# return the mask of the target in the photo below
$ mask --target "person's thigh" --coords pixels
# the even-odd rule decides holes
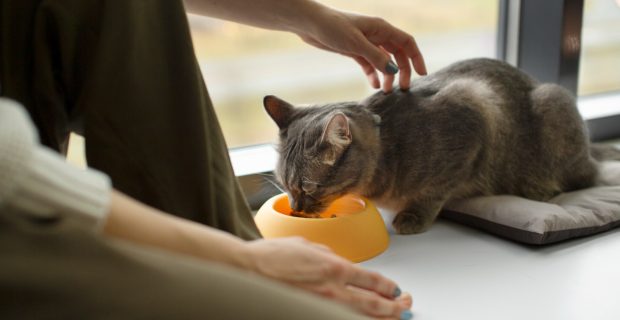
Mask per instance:
[[[81,230],[79,223],[66,218],[54,220],[39,220],[0,211],[0,307],[0,319],[58,318],[63,319],[99,318],[122,319],[270,319],[356,319],[361,318],[345,308],[314,296],[274,282],[223,266],[148,248],[134,246],[124,242],[108,240]]]
[[[89,164],[109,174],[117,188],[142,201],[167,212],[225,230],[247,239],[260,237],[231,165],[226,144],[195,57],[186,15],[181,0],[109,1],[101,14],[100,37],[88,87],[83,96],[81,109],[84,114],[84,132],[86,140],[86,153]]]
[[[86,156],[88,165],[109,174],[116,188],[145,203],[164,211],[230,232],[246,239],[254,239],[260,236],[230,164],[227,147],[195,57],[186,14],[181,0],[7,0],[2,2],[0,9],[3,13],[2,27],[16,31],[10,34],[11,46],[3,45],[0,49],[3,73],[10,73],[11,77],[2,76],[5,94],[22,102],[30,112],[41,133],[43,143],[60,151],[64,149],[69,130],[78,131],[86,137]]]

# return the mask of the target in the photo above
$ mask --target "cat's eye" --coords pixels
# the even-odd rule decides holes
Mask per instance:
[[[302,184],[302,189],[306,194],[310,194],[314,193],[317,189],[318,188],[318,184],[314,182],[306,181],[305,180]]]

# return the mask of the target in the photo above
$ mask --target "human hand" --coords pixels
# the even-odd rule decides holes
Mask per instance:
[[[247,243],[245,252],[243,256],[247,257],[244,267],[266,277],[278,280],[350,306],[362,313],[377,319],[411,319],[412,297],[406,293],[401,294],[400,290],[394,282],[377,273],[365,270],[334,254],[327,247],[309,242],[302,238],[295,237],[264,240],[258,240]]]
[[[367,16],[339,11],[324,7],[319,18],[314,18],[314,27],[296,32],[305,42],[322,49],[342,54],[353,58],[362,68],[373,88],[380,88],[380,83],[377,69],[384,74],[382,87],[384,92],[390,92],[393,87],[394,76],[400,69],[399,82],[400,87],[403,91],[409,88],[411,75],[411,63],[418,75],[426,75],[427,73],[423,57],[413,37],[405,32],[393,26],[381,18]],[[390,56],[394,57],[398,66],[392,62]]]

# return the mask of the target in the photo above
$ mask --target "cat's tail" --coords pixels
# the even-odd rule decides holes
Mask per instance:
[[[620,161],[620,149],[614,145],[608,144],[598,143],[594,143],[590,145],[590,151],[592,158],[598,161],[602,161],[611,160]]]

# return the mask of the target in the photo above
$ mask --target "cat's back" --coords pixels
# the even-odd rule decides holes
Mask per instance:
[[[472,89],[485,87],[504,100],[509,101],[514,101],[525,98],[533,88],[537,86],[538,82],[527,74],[505,62],[493,59],[485,58],[477,58],[456,62],[428,76],[416,79],[412,82],[411,91],[416,95],[429,96],[447,88],[452,84],[459,83]]]
[[[450,114],[450,118],[458,117],[458,105],[466,105],[477,108],[476,112],[485,113],[487,118],[496,120],[500,113],[506,113],[501,117],[510,118],[521,118],[519,114],[528,110],[521,110],[519,101],[527,101],[529,93],[536,84],[532,78],[515,68],[501,61],[484,58],[479,58],[457,62],[430,75],[413,80],[410,90],[401,90],[397,88],[390,93],[378,92],[365,100],[362,105],[379,115],[391,126],[401,124],[414,125],[429,121],[434,122],[444,119]],[[467,112],[472,110],[461,110]]]
[[[587,156],[587,138],[572,95],[557,85],[542,84],[511,65],[497,60],[481,58],[458,62],[427,76],[414,80],[409,91],[396,91],[390,94],[377,94],[371,97],[370,107],[383,118],[381,129],[383,140],[394,143],[395,147],[387,149],[396,167],[413,163],[412,159],[403,159],[410,155],[425,155],[421,161],[429,162],[418,168],[439,174],[432,168],[443,159],[455,160],[463,150],[476,150],[477,156],[476,167],[477,176],[468,179],[461,191],[454,191],[458,195],[487,194],[515,194],[534,199],[545,199],[563,190],[571,190],[579,186],[573,180],[589,181],[593,171]],[[561,167],[561,163],[578,163],[570,168]]]
[[[435,172],[438,163],[451,162],[462,164],[476,157],[480,172],[490,172],[481,180],[496,180],[489,168],[499,175],[503,172],[523,171],[517,162],[528,163],[510,153],[513,147],[529,150],[528,142],[536,130],[531,130],[532,111],[528,101],[530,93],[537,84],[533,79],[517,69],[501,61],[483,58],[467,60],[455,63],[428,76],[414,80],[410,89],[406,91],[396,90],[389,94],[377,93],[368,99],[366,105],[382,118],[381,135],[384,142],[389,143],[384,149],[388,164],[401,168],[417,162],[418,171]],[[482,189],[497,189],[490,186]]]
[[[476,93],[491,92],[503,101],[518,101],[526,99],[532,89],[538,85],[537,81],[523,72],[507,63],[498,60],[486,58],[477,58],[457,62],[429,75],[413,80],[410,89],[406,91],[396,89],[391,93],[387,94],[379,92],[366,99],[364,104],[381,112],[392,112],[396,113],[400,111],[424,108],[435,95],[443,90],[450,89],[450,85],[458,84],[458,86],[473,90],[480,89]],[[389,110],[383,110],[383,106],[390,106]]]
[[[508,79],[517,84],[533,85],[536,81],[527,74],[505,62],[499,60],[488,58],[475,58],[456,62],[438,71],[427,77],[420,78],[419,84],[424,84],[426,80],[433,80],[448,81],[452,79],[468,77],[474,79],[484,79],[496,83],[505,83]]]

